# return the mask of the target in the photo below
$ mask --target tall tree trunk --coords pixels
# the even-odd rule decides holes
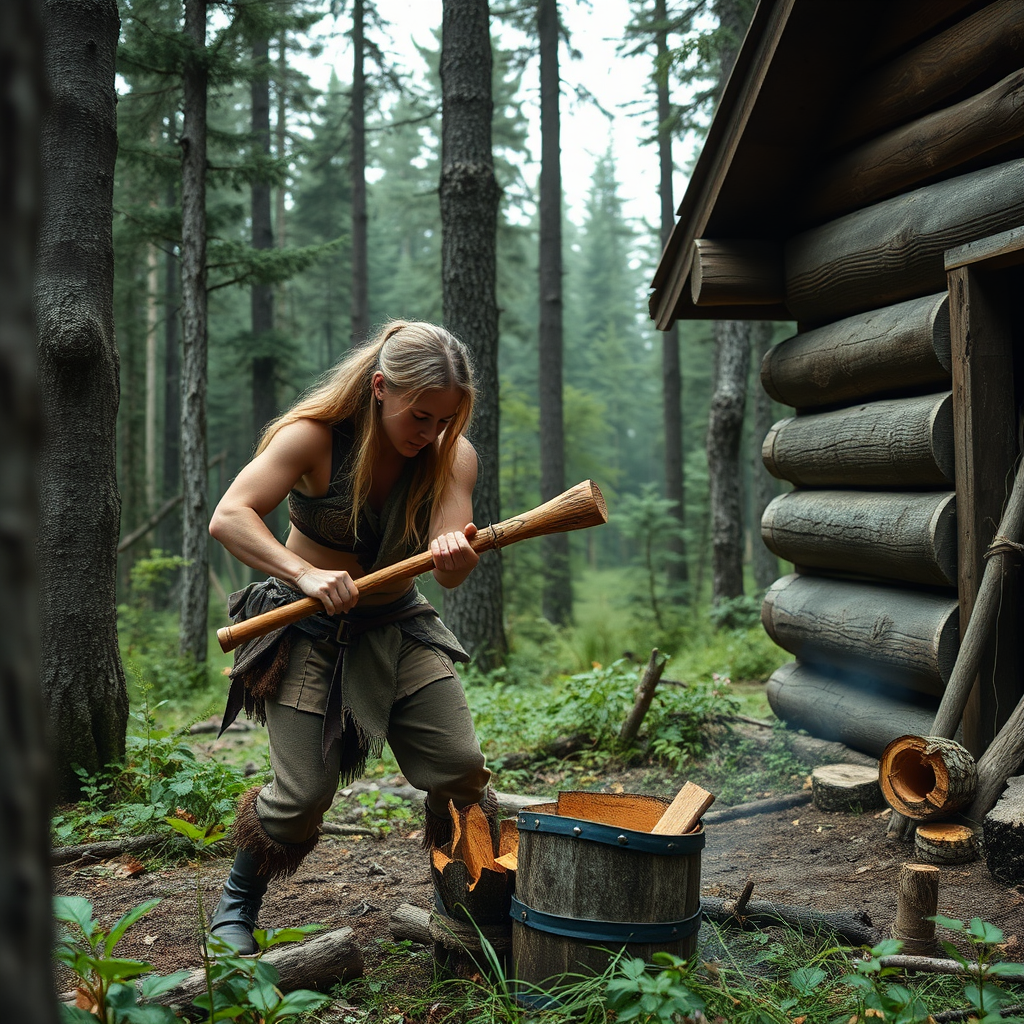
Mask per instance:
[[[119,363],[113,323],[113,174],[117,148],[114,70],[119,21],[116,0],[48,0],[43,4],[45,33],[44,63],[53,101],[41,126],[42,208],[35,293],[44,435],[40,461],[39,569],[41,586],[41,643],[44,654],[42,683],[55,745],[57,798],[71,799],[81,791],[75,765],[93,773],[124,755],[128,700],[116,629],[116,550],[120,522],[115,453]]]
[[[487,0],[443,0],[441,71],[443,112],[440,199],[442,227],[442,276],[444,319],[450,330],[471,345],[479,384],[473,436],[481,466],[474,494],[474,518],[480,526],[500,521],[498,335],[498,310],[496,298],[496,255],[499,190],[494,173],[492,149],[492,58]],[[461,586],[445,594],[445,618],[484,670],[501,663],[506,652],[500,553],[487,552],[476,569]]]
[[[351,258],[352,262],[351,328],[351,345],[357,346],[366,342],[369,332],[368,295],[368,222],[366,192],[364,36],[364,0],[354,0],[352,33],[353,49],[353,73],[351,97],[351,144],[350,149],[352,228]]]
[[[709,475],[712,552],[712,602],[743,595],[744,590],[743,569],[744,542],[740,450],[745,408],[750,355],[749,323],[741,321],[716,321],[714,325],[715,353],[714,381],[706,441]]]
[[[765,468],[761,455],[761,445],[774,421],[771,398],[760,383],[760,367],[770,345],[773,334],[773,324],[765,320],[751,325],[753,357],[752,384],[754,391],[753,441],[751,446],[754,513],[752,526],[753,574],[758,589],[767,589],[779,576],[778,558],[765,545],[760,534],[760,522],[767,504],[777,495],[777,481]]]
[[[685,604],[688,600],[687,587],[689,580],[685,534],[685,490],[682,409],[682,379],[678,325],[674,323],[662,338],[663,395],[663,417],[665,440],[665,496],[672,504],[670,512],[678,521],[678,532],[669,539],[667,573],[673,599]],[[669,93],[669,54],[667,34],[666,0],[655,0],[656,36],[656,75],[659,164],[659,193],[661,209],[661,241],[664,248],[674,227],[673,173],[672,142],[670,126],[671,108]]]
[[[279,46],[275,90],[276,109],[275,120],[275,149],[277,160],[283,163],[287,156],[287,120],[288,42],[287,31],[282,30]],[[286,201],[288,189],[283,181],[274,191],[274,216],[273,233],[275,246],[283,249],[286,244]],[[289,282],[281,282],[276,291],[274,308],[275,328],[283,333],[295,333],[288,329]]]
[[[147,245],[147,259],[145,393],[145,498],[147,515],[155,511],[157,502],[157,355],[159,268],[157,247],[151,243]]]
[[[549,500],[565,490],[564,422],[563,417],[563,318],[560,144],[559,16],[557,0],[539,0],[537,20],[540,56],[541,128],[541,163],[539,193],[539,375],[540,487],[542,500]],[[572,621],[573,600],[569,559],[569,538],[565,533],[543,537],[544,565],[542,608],[544,616],[553,623],[564,624]]]
[[[45,711],[41,692],[37,578],[36,467],[39,454],[40,414],[33,315],[33,273],[40,201],[39,138],[45,95],[42,7],[36,0],[6,0],[0,12],[0,140],[0,306],[0,437],[0,517],[5,525],[0,557],[0,612],[4,626],[4,641],[0,646],[0,671],[4,692],[4,713],[0,715],[0,771],[4,780],[4,825],[0,830],[0,919],[6,924],[0,933],[0,980],[6,1016],[25,1024],[57,1024],[58,1012],[51,967],[52,923],[49,860],[49,822],[52,794]]]
[[[164,259],[164,412],[162,450],[162,499],[166,500],[180,493],[182,489],[180,458],[180,403],[181,399],[180,360],[181,337],[179,328],[180,306],[180,265],[173,245],[168,245]],[[159,528],[159,547],[166,552],[178,552],[181,548],[180,518],[176,513],[163,518]],[[167,190],[166,205],[171,210],[177,205],[176,188],[171,184]]]
[[[207,72],[205,64],[207,0],[185,0],[185,35],[189,45],[184,72],[184,120],[182,138],[182,307],[183,345],[181,407],[181,459],[183,483],[182,524],[182,553],[187,563],[182,574],[180,651],[198,663],[206,662],[208,641],[207,626],[209,591],[207,440],[207,298],[206,275],[206,175]]]
[[[272,351],[268,351],[268,334],[274,329],[274,298],[272,286],[256,283],[251,286],[251,331],[257,355],[252,362],[253,433],[256,438],[277,413],[275,382],[277,360]],[[270,122],[269,39],[262,38],[253,42],[252,51],[254,70],[251,86],[251,128],[256,158],[270,159]],[[274,244],[271,216],[271,186],[257,175],[251,186],[251,240],[255,250],[272,249]]]

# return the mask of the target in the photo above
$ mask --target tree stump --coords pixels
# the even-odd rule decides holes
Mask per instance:
[[[998,880],[1012,884],[1024,882],[1024,776],[1017,776],[1007,780],[1006,788],[1002,796],[983,820],[983,838],[987,865],[991,874]]]
[[[935,922],[927,919],[937,914],[939,869],[932,865],[908,863],[901,865],[897,881],[897,909],[895,921],[892,927],[892,937],[902,941],[904,952],[913,955],[933,955],[939,948],[935,938]]]
[[[894,811],[917,822],[950,817],[973,800],[977,782],[977,772],[974,759],[964,747],[952,740],[942,737],[905,735],[895,739],[887,745],[879,760],[879,784],[885,800]]]
[[[920,860],[933,865],[947,865],[968,863],[978,859],[978,844],[974,830],[966,825],[944,822],[929,822],[918,825],[915,835],[915,851]]]
[[[882,807],[884,802],[879,783],[877,769],[861,765],[849,764],[821,765],[812,771],[812,794],[814,806],[819,810],[839,812],[856,813]]]

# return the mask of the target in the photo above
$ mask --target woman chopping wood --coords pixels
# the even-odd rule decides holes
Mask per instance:
[[[236,623],[307,595],[323,602],[319,613],[237,648],[223,730],[242,709],[268,726],[272,779],[242,795],[234,824],[235,858],[210,930],[245,953],[256,952],[253,929],[269,881],[293,873],[318,840],[320,823],[341,784],[356,778],[387,741],[409,783],[427,792],[424,846],[441,845],[450,838],[449,800],[460,808],[477,802],[496,813],[487,770],[454,663],[469,657],[410,579],[397,581],[360,599],[359,578],[429,547],[435,580],[448,589],[461,584],[480,557],[473,551],[472,494],[477,474],[477,455],[465,435],[475,401],[472,368],[466,347],[445,330],[425,322],[390,322],[373,341],[357,349],[265,431],[252,461],[237,476],[214,511],[209,532],[239,560],[271,577],[231,596],[228,610]],[[275,538],[262,519],[287,497],[291,526],[284,544]]]

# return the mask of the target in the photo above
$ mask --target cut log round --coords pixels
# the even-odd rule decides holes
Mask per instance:
[[[767,548],[779,557],[800,566],[944,587],[957,586],[956,500],[954,491],[923,492],[871,492],[844,490],[795,490],[775,497],[763,511],[760,534]]]
[[[878,781],[878,770],[862,765],[846,764],[821,765],[812,771],[812,792],[814,805],[818,810],[856,813],[881,807],[884,803]]]
[[[949,822],[928,822],[918,825],[915,834],[915,850],[918,858],[929,864],[940,865],[968,863],[978,859],[978,845],[975,831],[968,826]]]
[[[397,941],[410,940],[421,944],[428,945],[434,941],[430,929],[430,911],[408,903],[400,903],[392,913],[389,923],[389,927],[392,935]]]
[[[933,385],[936,390],[949,384],[951,369],[948,293],[942,292],[879,309],[795,335],[770,348],[763,359],[760,372],[763,387],[777,402],[802,409],[818,406],[844,404],[887,392]]]
[[[889,680],[922,693],[940,697],[955,663],[959,636],[959,611],[956,598],[867,583],[791,573],[775,582],[765,595],[761,616],[764,627],[776,644],[805,661],[830,663],[861,670],[867,677]]]
[[[762,460],[772,475],[801,487],[946,487],[954,480],[952,394],[947,393],[871,402],[832,411],[785,418],[772,426],[762,444]]]
[[[1017,776],[1007,780],[1005,791],[992,809],[986,814],[983,824],[983,837],[986,862],[990,872],[996,879],[1011,884],[1024,883],[1024,776]]]
[[[879,781],[884,798],[893,810],[918,822],[948,817],[971,803],[978,782],[975,760],[964,747],[952,740],[935,736],[904,735],[891,741],[882,753],[879,763]]]

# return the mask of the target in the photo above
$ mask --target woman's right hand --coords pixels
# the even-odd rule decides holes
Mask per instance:
[[[295,575],[295,581],[298,588],[306,596],[320,600],[328,614],[333,615],[349,611],[357,602],[359,598],[358,587],[348,572],[343,570],[328,570],[312,567]]]

